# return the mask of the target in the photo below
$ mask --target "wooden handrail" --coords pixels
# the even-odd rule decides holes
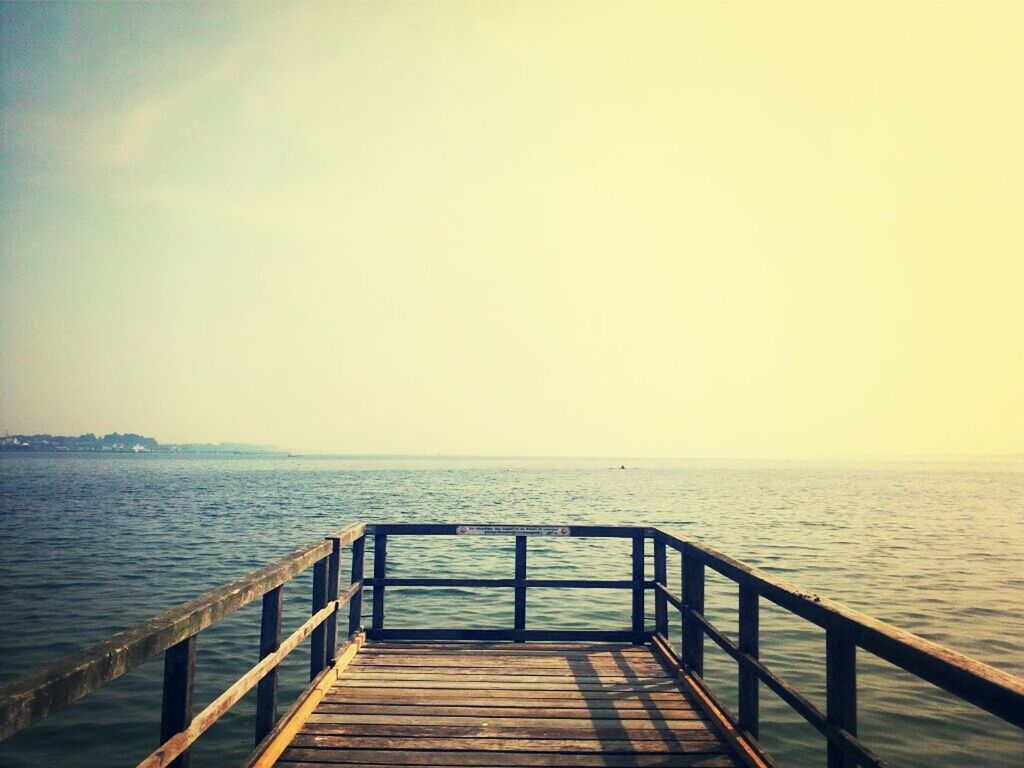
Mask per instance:
[[[356,523],[323,540],[297,549],[277,562],[235,580],[84,649],[44,666],[0,687],[0,739],[4,739],[125,674],[148,660],[196,635],[201,631],[279,586],[331,554],[333,538],[349,543],[363,534],[364,526]]]
[[[762,570],[725,555],[701,543],[658,529],[652,529],[655,537],[682,554],[683,558],[697,561],[746,588],[826,630],[839,633],[855,645],[1020,728],[1024,728],[1024,680],[814,593]]]

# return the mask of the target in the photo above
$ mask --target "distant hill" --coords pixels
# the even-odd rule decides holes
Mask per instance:
[[[0,438],[0,451],[92,452],[133,453],[159,452],[164,453],[270,453],[279,452],[277,448],[240,443],[206,443],[162,444],[154,438],[132,433],[111,433],[98,438],[93,432],[77,436],[65,436],[45,434],[25,435],[6,435]]]

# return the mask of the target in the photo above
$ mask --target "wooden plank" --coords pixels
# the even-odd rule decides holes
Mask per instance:
[[[478,643],[452,644],[439,648],[427,655],[439,659],[456,657],[460,658],[478,655],[485,655],[489,658],[520,659],[541,659],[545,658],[571,660],[580,659],[653,659],[652,655],[643,647],[636,647],[630,650],[622,649],[615,643],[601,642],[605,650],[570,650],[548,649],[533,646],[545,646],[549,643],[537,641],[521,645],[502,640],[497,647],[481,647]],[[418,645],[409,640],[409,648],[380,648],[375,646],[367,650],[367,658],[406,657],[413,657],[427,653],[422,643]],[[429,641],[441,643],[445,641]]]
[[[566,692],[587,692],[615,694],[631,693],[640,694],[655,692],[680,692],[679,684],[672,680],[659,680],[647,683],[541,683],[501,682],[501,691],[518,690],[528,690],[538,694]],[[496,686],[495,681],[463,681],[456,678],[447,678],[443,680],[381,680],[374,678],[350,678],[346,676],[338,685],[343,688],[397,688],[403,690],[421,689],[426,690],[493,690]]]
[[[283,586],[279,586],[264,595],[262,605],[259,657],[262,659],[278,650],[280,646],[284,596]],[[277,717],[278,668],[274,667],[258,682],[257,691],[255,733],[255,745],[260,743],[272,729]]]
[[[560,653],[571,652],[576,653],[605,652],[640,653],[651,656],[650,648],[641,648],[623,643],[593,642],[580,641],[574,642],[541,642],[519,645],[505,641],[424,641],[404,640],[398,641],[376,640],[367,644],[366,653],[393,651],[405,653],[411,650],[423,650],[432,653],[441,653],[447,651],[464,651],[468,649],[475,649],[487,652],[524,653]]]
[[[575,629],[553,630],[519,630],[495,628],[394,628],[371,630],[372,638],[376,640],[424,640],[429,641],[466,640],[526,641],[591,640],[613,642],[631,641],[638,636],[635,631],[629,630],[595,630]]]
[[[293,748],[286,751],[279,766],[290,768],[320,768],[324,765],[347,765],[368,768],[384,766],[446,766],[465,768],[513,768],[539,766],[551,768],[658,768],[670,766],[674,768],[732,768],[739,765],[732,756],[722,754],[660,755],[598,754],[564,754],[548,752],[521,753],[410,751],[344,750],[327,750],[312,748]]]
[[[624,704],[632,702],[653,703],[675,702],[679,700],[679,692],[675,690],[667,691],[619,691],[533,690],[529,688],[492,690],[485,687],[460,690],[456,688],[449,689],[443,694],[437,694],[434,689],[418,689],[406,687],[336,686],[331,691],[329,699],[337,701],[361,701],[366,703],[404,701],[408,703],[421,703],[440,700],[450,702],[458,695],[460,701],[468,700],[488,702],[490,706],[505,705],[506,701],[521,700],[526,702],[544,700],[544,706],[564,706],[554,701],[583,702],[602,702],[613,701]]]
[[[587,664],[582,666],[526,665],[481,665],[471,664],[463,666],[449,665],[432,666],[418,665],[393,665],[364,664],[353,667],[352,673],[403,673],[410,674],[419,673],[452,675],[456,673],[477,674],[496,673],[506,675],[522,675],[568,677],[575,677],[580,675],[604,677],[609,676],[616,676],[634,679],[643,677],[664,676],[663,670],[653,665],[638,666],[596,665]]]
[[[429,718],[420,718],[418,723],[406,719],[396,722],[380,718],[350,722],[339,716],[323,715],[313,713],[301,731],[312,734],[373,736],[434,737],[500,737],[517,738],[527,734],[530,738],[574,738],[663,739],[668,737],[685,739],[697,734],[704,736],[710,733],[705,720],[662,721],[593,721],[589,719],[563,720],[556,722],[535,718],[490,721],[482,718],[448,718],[441,722],[433,721]]]
[[[465,671],[454,673],[450,670],[430,671],[421,669],[404,671],[359,670],[355,669],[345,676],[347,680],[412,681],[441,681],[490,682],[500,686],[509,683],[525,684],[530,683],[542,684],[542,688],[550,684],[563,685],[573,685],[581,683],[606,683],[618,686],[625,684],[645,685],[666,682],[666,677],[663,673],[652,675],[625,675],[620,672],[577,674],[572,673],[539,675],[526,673],[510,674],[498,671],[487,671],[480,673]]]
[[[490,751],[545,752],[652,754],[727,753],[731,750],[719,736],[707,734],[700,738],[686,739],[667,738],[658,740],[571,739],[487,738],[431,738],[373,737],[314,735],[299,732],[290,745],[296,748],[400,750]]]
[[[424,666],[454,666],[462,664],[472,665],[497,666],[510,664],[539,667],[550,666],[577,667],[581,665],[628,666],[661,666],[657,660],[646,654],[575,654],[520,654],[484,653],[467,650],[461,653],[441,654],[427,654],[411,651],[405,654],[376,654],[368,651],[365,658],[360,658],[359,663],[364,665],[393,666],[405,664],[414,664]]]
[[[168,649],[165,653],[160,739],[162,744],[188,728],[192,721],[192,714],[197,636],[192,635]],[[173,768],[189,768],[191,757],[185,751],[166,763]]]
[[[321,703],[317,711],[321,713],[347,717],[353,719],[383,717],[402,722],[411,721],[418,717],[425,717],[436,723],[451,717],[478,717],[512,719],[531,717],[553,719],[630,720],[641,720],[646,721],[704,719],[704,714],[686,706],[676,708],[644,702],[617,706],[615,702],[608,702],[598,706],[585,706],[582,701],[572,707],[539,707],[535,705],[505,706],[497,705],[491,700],[488,705],[473,705],[462,700],[439,702],[429,705],[396,703],[388,704],[368,704],[332,701],[328,699]]]
[[[519,728],[554,727],[588,728],[593,727],[614,727],[620,724],[626,728],[652,729],[671,728],[706,728],[706,720],[696,715],[670,718],[661,713],[633,710],[631,718],[622,718],[620,713],[615,710],[605,710],[605,716],[591,716],[590,710],[582,709],[572,711],[569,716],[554,718],[541,715],[535,711],[525,712],[514,710],[509,715],[509,710],[460,708],[473,714],[439,716],[434,712],[418,715],[392,709],[376,715],[354,714],[344,709],[331,709],[322,704],[306,722],[392,725],[396,726],[415,725],[441,726],[458,725],[466,726],[492,723],[498,726]],[[435,709],[452,710],[453,706]],[[679,713],[686,716],[692,713]]]

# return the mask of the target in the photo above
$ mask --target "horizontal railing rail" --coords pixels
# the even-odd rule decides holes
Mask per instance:
[[[1020,728],[1024,728],[1024,680],[813,593],[767,572],[727,556],[703,544],[656,528],[649,530],[654,540],[655,568],[656,636],[667,638],[667,606],[675,607],[682,615],[679,664],[699,679],[703,677],[703,637],[707,636],[738,664],[739,715],[730,714],[741,729],[756,740],[759,730],[758,683],[762,683],[827,738],[828,768],[851,768],[859,765],[883,767],[886,763],[857,739],[856,649],[860,648]],[[762,597],[826,630],[826,709],[824,713],[782,678],[759,661],[759,601]],[[736,643],[704,616],[704,568],[711,569],[739,585],[739,631]],[[666,548],[680,552],[682,595],[678,596],[667,587]]]
[[[645,627],[644,596],[646,591],[654,589],[656,582],[645,579],[644,542],[651,534],[649,529],[631,526],[559,526],[480,524],[423,524],[393,523],[368,525],[365,533],[374,537],[374,574],[364,582],[372,588],[373,609],[372,622],[366,636],[371,640],[468,640],[524,642],[529,641],[593,641],[645,643],[651,638]],[[387,547],[389,539],[398,536],[501,536],[515,539],[514,578],[399,578],[387,576]],[[508,588],[514,590],[514,615],[512,628],[425,628],[385,627],[385,595],[388,587]],[[532,537],[609,538],[632,540],[631,579],[527,579],[527,540]],[[526,596],[529,588],[590,589],[618,589],[631,591],[631,628],[622,630],[568,629],[527,629]]]
[[[350,605],[349,640],[361,630],[362,564],[366,526],[354,523],[320,541],[298,549],[277,562],[224,585],[0,687],[0,739],[5,739],[120,677],[159,654],[165,655],[160,746],[139,764],[140,768],[188,767],[190,745],[253,688],[257,687],[255,738],[257,744],[272,730],[277,717],[277,669],[281,662],[307,638],[311,638],[310,678],[314,679],[335,660],[338,651],[337,616],[343,606]],[[200,632],[259,598],[263,599],[259,661],[195,717],[191,716],[196,644]],[[312,566],[314,570],[311,617],[284,640],[280,640],[284,584]],[[339,591],[340,553],[345,544],[353,547],[352,583],[343,593]]]

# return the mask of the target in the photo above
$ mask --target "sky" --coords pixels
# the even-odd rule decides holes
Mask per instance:
[[[165,442],[246,441],[308,452],[768,458],[1024,453],[1024,2],[742,2],[725,3],[463,2],[287,4],[6,3],[0,9],[0,432],[141,432]]]

